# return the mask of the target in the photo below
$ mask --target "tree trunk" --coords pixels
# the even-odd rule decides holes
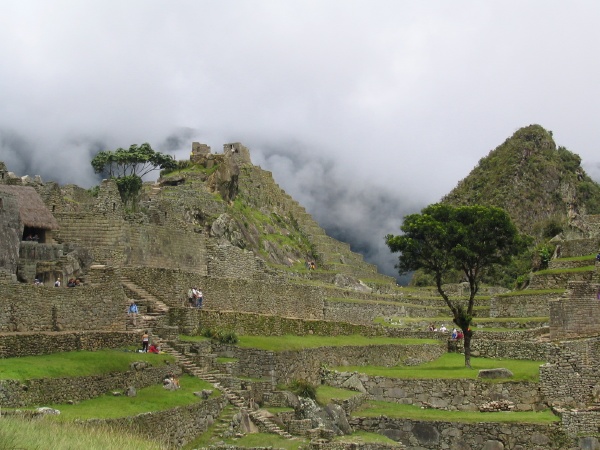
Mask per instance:
[[[465,365],[466,367],[471,368],[471,345],[472,331],[469,329],[465,330],[463,330],[464,336],[464,347]]]

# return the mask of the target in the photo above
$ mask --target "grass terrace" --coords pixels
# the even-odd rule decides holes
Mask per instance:
[[[296,351],[310,348],[329,347],[358,346],[381,345],[439,345],[439,340],[431,339],[376,337],[367,337],[359,335],[328,336],[310,335],[302,336],[291,335],[275,336],[240,336],[237,346],[244,348],[252,348],[271,351]],[[180,335],[180,340],[190,342],[195,342],[207,339],[199,336],[194,336]]]
[[[356,391],[334,387],[325,385],[321,385],[317,387],[316,397],[316,401],[321,405],[326,405],[332,402],[333,399],[340,400],[345,400],[353,397],[360,394]]]
[[[199,397],[194,395],[195,392],[205,389],[213,390],[212,398],[221,394],[209,383],[194,377],[186,375],[180,378],[180,390],[170,391],[164,389],[161,384],[139,389],[135,397],[115,396],[109,393],[99,397],[74,404],[55,404],[49,406],[62,412],[59,416],[52,416],[52,420],[65,421],[95,419],[104,419],[134,416],[138,414],[155,411],[161,411],[204,401]]]
[[[485,412],[485,413],[473,411],[452,411],[433,409],[421,409],[421,407],[413,405],[379,401],[369,401],[363,405],[351,415],[355,417],[373,417],[386,416],[392,418],[401,418],[415,420],[472,423],[515,423],[548,424],[561,421],[559,417],[554,415],[550,410],[546,410],[538,412]]]
[[[538,271],[533,273],[535,276],[546,275],[558,274],[573,273],[579,273],[595,271],[595,265],[590,265],[588,266],[578,267],[574,268],[554,269],[547,269]]]
[[[436,360],[415,366],[397,366],[393,367],[371,366],[353,366],[335,367],[334,369],[341,372],[359,372],[367,375],[403,379],[477,379],[478,371],[482,369],[488,369],[502,367],[511,371],[514,376],[509,379],[485,380],[490,382],[499,381],[539,381],[539,367],[546,362],[542,361],[516,360],[511,359],[471,358],[472,370],[464,366],[464,355],[456,353],[446,353]]]
[[[80,449],[93,450],[165,450],[169,447],[133,434],[101,427],[86,427],[73,423],[61,423],[44,420],[30,420],[14,417],[2,417],[1,422],[1,430],[0,449],[4,450],[15,449],[41,449],[64,450]]]
[[[174,363],[175,359],[167,354],[139,353],[130,349],[120,350],[79,351],[58,353],[46,355],[24,357],[4,358],[0,367],[0,379],[9,379],[20,380],[46,378],[73,377],[108,374],[114,372],[124,372],[129,370],[130,363],[137,361],[146,361],[157,367],[163,366],[169,363]]]

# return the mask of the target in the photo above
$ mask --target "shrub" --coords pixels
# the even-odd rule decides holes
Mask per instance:
[[[310,398],[314,400],[316,399],[316,387],[307,381],[305,380],[293,380],[289,386],[289,390],[300,397]]]
[[[233,331],[216,330],[207,328],[202,331],[202,336],[206,337],[218,342],[226,344],[234,344],[238,343],[239,339],[235,332]]]

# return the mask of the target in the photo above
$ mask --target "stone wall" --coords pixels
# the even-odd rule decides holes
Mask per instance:
[[[221,310],[246,312],[312,319],[323,319],[324,297],[321,288],[277,281],[255,280],[211,277],[205,277],[198,274],[176,270],[161,270],[141,267],[137,268],[123,268],[123,273],[137,284],[170,306],[175,307],[186,304],[186,293],[191,286],[198,286],[204,293],[204,308],[211,310]]]
[[[597,274],[594,270],[588,270],[590,271],[578,272],[541,273],[533,272],[530,277],[529,289],[535,290],[552,289],[564,289],[570,281],[591,282]]]
[[[77,402],[94,398],[112,391],[122,391],[132,386],[137,389],[156,384],[161,384],[163,379],[170,373],[181,374],[181,369],[175,365],[154,368],[150,367],[138,371],[116,372],[108,374],[78,377],[33,379],[25,380],[0,380],[0,403],[4,407],[21,407],[43,405],[73,401]]]
[[[228,403],[224,395],[195,403],[191,405],[183,406],[163,411],[149,412],[130,417],[111,419],[97,419],[86,422],[93,426],[102,424],[121,429],[127,432],[133,432],[152,439],[163,442],[171,448],[178,448],[190,442],[210,427]]]
[[[212,276],[233,278],[256,279],[262,279],[266,277],[266,267],[265,262],[255,256],[253,252],[247,250],[243,250],[226,242],[214,243],[209,246],[209,255],[207,263],[207,273]]]
[[[101,285],[88,285],[72,288],[15,284],[3,285],[0,295],[0,332],[26,331],[110,330],[117,331],[124,331],[126,326],[126,299],[120,284],[108,283]]]
[[[594,443],[595,440],[595,445],[585,446],[580,446],[580,448],[587,449],[593,449],[600,448],[600,443],[597,438],[600,427],[600,411],[566,411],[560,411],[563,428],[567,435],[573,438],[580,436],[597,436],[593,438],[587,438]]]
[[[415,420],[390,418],[384,416],[371,418],[353,418],[348,422],[356,430],[362,430],[382,434],[405,445],[410,449],[431,450],[447,449],[452,450],[524,450],[551,449],[564,450],[568,448],[570,443],[568,438],[560,428],[560,424],[476,423],[462,423],[437,421],[433,422],[427,422]]]
[[[403,364],[407,361],[417,362],[425,362],[433,360],[441,356],[446,350],[444,344],[398,345],[377,345],[311,348],[297,351],[285,351],[277,352],[214,344],[214,351],[223,355],[238,358],[236,375],[254,378],[265,378],[273,380],[277,383],[288,383],[296,379],[303,379],[315,384],[319,384],[321,379],[320,370],[322,366],[375,365],[390,367],[399,364]]]
[[[473,338],[471,342],[471,353],[474,357],[497,358],[504,358],[526,360],[547,361],[550,344],[546,342],[516,340],[516,335],[509,341]],[[464,348],[460,348],[460,352],[464,352]]]
[[[140,344],[140,335],[136,332],[114,332],[95,331],[91,332],[64,332],[56,333],[52,332],[0,334],[0,358],[43,355],[47,354],[82,350],[93,351],[102,349],[121,348]]]
[[[340,321],[361,324],[372,324],[374,319],[378,317],[431,317],[448,316],[449,310],[440,304],[440,308],[428,308],[399,304],[394,304],[394,302],[356,302],[335,300],[335,301],[325,301],[324,316],[326,320]]]
[[[568,287],[569,291],[564,297],[559,299],[550,301],[550,336],[552,340],[591,336],[595,336],[600,334],[600,301],[596,298],[600,289],[600,284],[596,283],[580,282],[570,282]]]
[[[600,240],[597,236],[596,238],[582,239],[576,239],[561,241],[560,244],[561,249],[560,251],[563,258],[589,255],[597,252],[600,248]]]
[[[540,381],[541,389],[551,405],[567,407],[584,407],[588,405],[595,404],[600,401],[600,381],[597,374],[600,363],[600,337],[567,341],[553,344],[548,354],[548,363],[540,367]]]
[[[18,201],[14,195],[6,193],[0,193],[0,268],[5,270],[12,274],[16,273],[19,254],[19,245],[22,237],[23,229],[23,225],[20,220]]]
[[[467,411],[478,411],[480,406],[492,400],[507,400],[515,403],[515,411],[537,411],[547,407],[541,394],[538,383],[530,382],[500,382],[465,379],[399,379],[376,376],[371,376],[354,372],[340,372],[328,370],[323,370],[323,382],[328,385],[339,388],[351,389],[368,394],[370,399],[375,400],[418,405],[426,404],[437,409]]]
[[[545,317],[549,316],[549,301],[558,298],[563,293],[539,294],[527,294],[527,291],[523,291],[523,295],[502,295],[492,297],[490,301],[490,317]]]

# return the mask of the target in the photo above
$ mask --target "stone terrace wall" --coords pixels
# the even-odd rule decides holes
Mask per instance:
[[[468,411],[477,411],[481,405],[492,400],[507,400],[513,402],[517,411],[534,411],[546,408],[538,383],[528,382],[499,382],[464,379],[459,380],[455,379],[399,379],[376,376],[370,376],[354,372],[340,372],[328,370],[323,372],[323,383],[335,387],[356,390],[367,393],[372,400],[385,401],[421,406],[424,402],[438,409]]]
[[[560,243],[561,247],[561,258],[570,257],[583,256],[593,254],[597,252],[600,248],[600,238],[590,238],[588,239],[576,239],[563,241]]]
[[[570,282],[568,287],[569,291],[567,295],[561,299],[550,301],[550,335],[551,339],[566,339],[578,337],[592,336],[596,336],[600,334],[600,300],[597,299],[597,295],[600,288],[600,284],[596,283],[578,282]]]
[[[549,303],[550,300],[558,298],[561,294],[555,293],[553,294],[514,295],[508,296],[496,296],[491,298],[490,303],[490,317],[548,317],[550,312]]]
[[[0,334],[0,358],[42,355],[47,354],[83,350],[93,351],[102,349],[119,348],[140,344],[140,335],[136,332],[112,332],[94,331],[92,332],[62,332],[18,333]]]
[[[574,438],[578,436],[591,436],[583,439],[589,442],[587,446],[579,446],[583,449],[595,449],[600,448],[600,443],[597,438],[600,427],[600,411],[561,411],[560,414],[561,415],[563,428],[569,437]]]
[[[490,339],[480,339],[479,335],[471,341],[471,354],[475,357],[498,358],[505,358],[525,360],[547,361],[550,344],[546,342],[540,342],[519,340],[505,341]],[[460,352],[464,354],[464,348],[460,347]]]
[[[566,272],[550,274],[539,274],[536,272],[532,273],[530,280],[529,289],[537,290],[548,289],[564,289],[570,281],[590,282],[595,278],[596,272],[592,270],[588,271],[582,272]]]
[[[207,247],[205,234],[192,232],[173,227],[148,224],[141,225],[135,224],[128,224],[125,228],[125,264],[132,266],[145,266],[161,268],[180,268],[192,272],[197,272],[203,275],[207,275]]]
[[[392,302],[388,303],[364,302],[336,301],[325,301],[324,317],[326,320],[339,321],[360,324],[372,324],[375,317],[432,317],[447,316],[450,311],[446,308],[440,306],[440,308],[424,308],[416,306],[413,307],[399,304],[395,306]]]
[[[292,283],[227,278],[203,277],[197,274],[175,270],[160,270],[149,268],[124,268],[122,272],[137,284],[170,306],[176,307],[184,305],[187,301],[185,297],[188,289],[192,286],[197,286],[202,289],[204,296],[204,308],[211,310],[221,310],[247,312],[313,319],[323,319],[323,312],[324,296],[322,290],[317,287],[305,286]]]
[[[433,360],[441,356],[446,350],[445,346],[441,344],[403,345],[379,345],[312,348],[298,351],[287,351],[277,352],[254,349],[249,349],[223,345],[215,345],[214,352],[237,358],[238,375],[254,378],[268,378],[278,383],[288,383],[295,379],[303,379],[319,385],[321,379],[320,370],[322,365],[331,366],[364,365],[392,366],[402,364],[407,360],[425,362]]]
[[[241,249],[225,242],[209,244],[209,255],[207,263],[208,268],[207,273],[212,276],[231,278],[258,279],[265,279],[267,275],[266,273],[267,269],[265,263],[261,259],[256,257],[253,252]]]
[[[191,441],[209,428],[214,422],[228,402],[223,395],[193,404],[163,411],[149,412],[130,417],[112,419],[92,420],[86,422],[93,426],[102,424],[121,429],[127,432],[133,432],[167,444],[172,448],[179,448]]]
[[[178,366],[171,365],[163,367],[147,368],[137,371],[118,372],[101,375],[94,375],[72,378],[49,378],[24,380],[0,380],[0,403],[4,407],[20,407],[46,405],[54,403],[66,403],[70,401],[81,401],[91,399],[115,390],[126,390],[130,385],[138,389],[156,384],[161,384],[163,379],[170,373],[180,374],[181,370]]]
[[[598,402],[600,398],[600,381],[598,377],[598,367],[600,363],[600,337],[561,342],[553,345],[549,353],[548,363],[540,367],[540,383],[541,389],[551,405],[557,406],[582,407]]]
[[[463,450],[523,450],[556,449],[564,450],[569,448],[568,438],[561,430],[559,424],[550,424],[484,423],[427,422],[414,420],[389,418],[383,416],[374,418],[353,418],[348,421],[355,430],[362,430],[382,434],[396,441],[401,442],[409,448],[423,450],[427,449],[436,450],[442,449]]]
[[[57,288],[46,286],[37,287],[32,285],[10,284],[3,286],[0,295],[0,332],[23,331],[37,331],[102,330],[124,331],[126,327],[126,321],[125,306],[126,298],[120,285],[108,284],[97,286],[88,285],[75,288]]]

